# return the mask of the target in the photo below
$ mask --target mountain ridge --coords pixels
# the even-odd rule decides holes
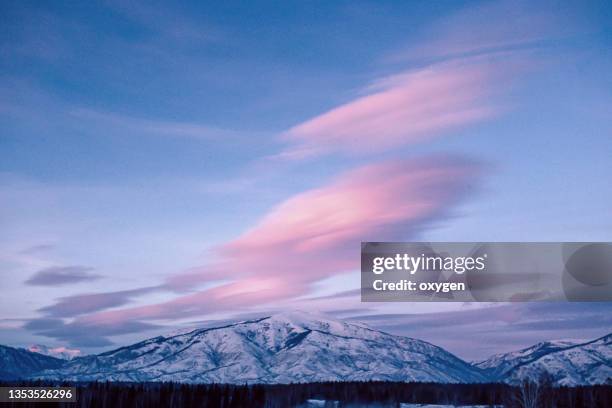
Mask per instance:
[[[539,377],[546,376],[552,379],[553,383],[566,386],[587,385],[610,383],[612,379],[612,332],[605,335],[589,341],[575,343],[567,341],[559,342],[541,342],[529,347],[515,351],[495,355],[474,365],[484,370],[495,381],[503,381],[514,385],[524,380],[538,381]]]
[[[348,322],[322,315],[302,312],[288,312],[269,316],[157,336],[95,355],[78,356],[70,360],[61,360],[24,350],[0,345],[0,370],[0,375],[13,355],[21,356],[22,365],[11,371],[5,369],[5,376],[82,381],[170,381],[192,383],[277,383],[331,381],[366,381],[370,380],[416,382],[461,383],[494,382],[519,383],[525,379],[537,380],[546,374],[558,385],[607,384],[612,376],[612,333],[587,342],[559,341],[545,341],[513,352],[498,354],[477,363],[470,364],[440,347],[422,340],[379,331],[359,322]]]

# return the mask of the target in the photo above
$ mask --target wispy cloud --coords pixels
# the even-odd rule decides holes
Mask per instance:
[[[387,60],[398,62],[404,62],[420,64],[453,59],[463,59],[479,55],[500,53],[544,46],[552,40],[575,34],[582,30],[579,13],[571,11],[572,7],[568,5],[563,9],[554,3],[548,2],[536,3],[529,1],[502,0],[482,3],[478,5],[466,7],[458,12],[442,17],[422,31],[409,46],[392,54]],[[553,7],[557,8],[556,12],[550,12]]]
[[[258,130],[241,130],[212,125],[201,121],[178,120],[173,118],[151,117],[104,109],[94,109],[86,105],[68,102],[42,89],[26,80],[10,78],[0,78],[0,84],[7,89],[0,97],[0,116],[5,116],[44,133],[53,133],[49,130],[62,129],[63,132],[74,132],[92,136],[121,136],[126,138],[161,137],[173,138],[215,143],[219,146],[237,147],[241,145],[257,145],[264,137],[269,136],[269,132]]]
[[[292,145],[279,155],[283,158],[299,158],[331,152],[372,153],[429,139],[443,132],[458,128],[493,116],[499,110],[489,100],[494,88],[494,66],[483,62],[464,64],[443,64],[381,78],[367,88],[370,93],[297,125],[286,131],[281,137]]]
[[[55,248],[55,245],[51,244],[47,244],[46,243],[42,244],[38,244],[30,246],[19,251],[19,254],[24,255],[35,255],[37,254],[46,252],[51,250]]]
[[[124,115],[111,112],[104,112],[83,108],[78,108],[69,110],[69,116],[83,123],[88,123],[97,127],[102,127],[110,131],[115,130],[124,134],[141,135],[152,135],[172,137],[183,137],[228,143],[231,143],[237,139],[244,141],[261,134],[261,132],[244,132],[211,126],[198,123],[190,122],[155,120]]]
[[[136,297],[156,291],[160,287],[149,287],[112,292],[92,293],[69,296],[61,298],[53,304],[40,309],[40,311],[51,317],[71,317],[96,312],[114,307],[122,306],[128,303]]]
[[[94,268],[83,266],[57,266],[45,268],[39,271],[25,281],[25,284],[39,286],[53,286],[73,284],[101,279],[101,275],[91,273]]]
[[[148,28],[151,33],[154,34],[155,44],[173,45],[188,44],[194,47],[200,47],[211,42],[215,43],[227,38],[218,26],[213,26],[210,21],[203,24],[201,20],[194,20],[186,13],[177,12],[176,8],[165,7],[162,3],[154,5],[149,2],[133,1],[134,2],[110,1],[105,3],[115,11],[120,13],[141,26]]]

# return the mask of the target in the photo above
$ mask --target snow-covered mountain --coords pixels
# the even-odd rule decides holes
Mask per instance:
[[[502,381],[515,384],[525,380],[538,380],[544,375],[548,375],[556,385],[563,385],[568,386],[612,383],[612,333],[601,338],[589,342],[579,343],[568,341],[553,341],[540,343],[528,348],[513,352],[497,355],[474,365],[480,368],[495,381]]]
[[[69,380],[212,382],[221,383],[278,383],[324,381],[356,381],[377,380],[451,383],[504,382],[515,384],[525,379],[538,380],[545,373],[558,385],[573,385],[612,383],[612,334],[587,342],[554,341],[544,342],[519,351],[497,355],[472,366],[441,348],[423,341],[374,330],[362,324],[345,322],[321,315],[293,312],[214,327],[178,331],[100,354],[62,360],[21,349],[0,346],[0,379],[24,377]]]
[[[14,379],[25,378],[41,370],[54,369],[58,368],[64,364],[64,360],[59,359],[28,351],[28,350],[0,345],[0,379]]]
[[[441,348],[420,340],[384,333],[359,324],[343,322],[325,316],[294,312],[212,328],[200,329],[167,337],[161,336],[94,356],[80,357],[67,362],[62,368],[44,371],[34,377],[70,380],[151,381],[246,383],[277,383],[323,381],[350,381],[373,380],[441,382],[441,383],[478,382],[487,380],[480,370]]]
[[[576,344],[576,342],[560,340],[549,341],[541,342],[527,348],[516,351],[494,355],[483,361],[475,364],[478,367],[486,371],[492,378],[501,379],[516,366],[528,363],[540,357]]]
[[[43,345],[38,344],[29,346],[27,350],[32,352],[41,354],[65,360],[70,360],[81,355],[80,350],[72,349],[64,347],[50,347]]]

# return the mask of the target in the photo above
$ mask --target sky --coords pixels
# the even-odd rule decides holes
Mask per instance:
[[[200,326],[292,309],[320,311],[392,332],[428,340],[470,360],[556,338],[590,339],[612,332],[611,303],[526,303],[504,304],[412,303],[360,303],[359,250],[361,241],[612,241],[612,160],[612,7],[606,1],[266,2],[182,2],[178,4],[146,2],[52,2],[4,1],[0,6],[0,269],[0,344],[23,347],[36,343],[94,353],[184,327]]]

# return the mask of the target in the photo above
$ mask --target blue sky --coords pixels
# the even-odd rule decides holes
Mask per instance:
[[[273,2],[212,4],[191,1],[180,4],[105,2],[74,3],[4,2],[0,7],[0,127],[0,267],[5,295],[0,300],[0,343],[23,346],[38,342],[96,351],[178,326],[290,308],[318,309],[342,316],[396,316],[375,324],[411,335],[397,315],[406,305],[361,305],[358,296],[343,296],[329,303],[307,299],[352,290],[360,285],[353,253],[361,241],[406,239],[476,241],[611,241],[611,203],[612,101],[612,10],[607,2],[436,2]],[[524,310],[524,319],[546,319],[547,315],[609,314],[610,305],[556,305],[554,313],[541,305],[417,305],[409,310],[435,322],[450,313],[475,313],[474,309]],[[522,320],[500,320],[514,340],[505,349],[552,337],[594,336],[610,332],[610,322],[595,318],[587,329],[575,323],[557,331],[525,329]],[[466,344],[446,342],[449,350],[471,358]],[[253,287],[240,302],[229,296]],[[215,307],[202,299],[217,298]],[[426,339],[445,342],[425,332]],[[70,310],[59,314],[57,304]],[[95,326],[90,337],[81,334]],[[372,183],[382,177],[389,184]]]

